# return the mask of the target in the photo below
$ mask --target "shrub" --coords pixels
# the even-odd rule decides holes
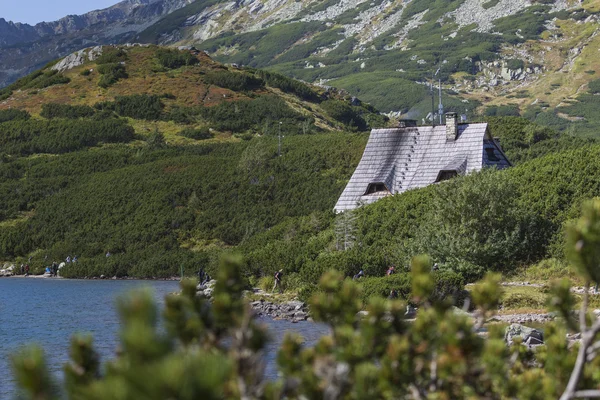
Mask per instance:
[[[0,125],[0,131],[4,132],[0,137],[0,145],[6,153],[20,155],[28,155],[38,153],[64,153],[96,145],[101,142],[113,143],[128,142],[133,139],[134,131],[132,127],[121,121],[115,120],[92,121],[88,120],[14,120]]]
[[[119,80],[127,78],[128,76],[125,69],[125,66],[119,63],[110,63],[98,65],[98,72],[102,75],[98,83],[99,86],[103,88],[108,88]]]
[[[113,64],[122,62],[127,60],[128,56],[126,52],[121,48],[109,46],[102,46],[102,53],[95,61],[98,65],[103,64]]]
[[[95,110],[91,107],[87,106],[83,106],[64,104],[50,103],[46,103],[42,105],[42,110],[40,116],[48,119],[57,118],[63,118],[74,119],[91,117],[95,114]]]
[[[250,130],[260,131],[264,134],[278,134],[281,122],[281,126],[282,132],[287,134],[303,132],[303,124],[312,125],[312,120],[290,108],[285,101],[278,97],[270,96],[260,96],[252,100],[243,100],[228,102],[222,102],[215,106],[205,107],[200,110],[202,116],[206,119],[211,122],[213,127],[220,131],[243,132]]]
[[[589,93],[593,94],[597,94],[600,93],[600,79],[596,79],[591,81],[588,83],[588,89]]]
[[[487,116],[499,116],[497,117],[506,116],[519,116],[520,112],[518,106],[514,105],[502,105],[498,106],[490,106],[486,107],[485,114]]]
[[[269,293],[272,291],[274,284],[274,277],[269,275],[270,276],[264,276],[259,279],[258,287],[265,292]]]
[[[30,119],[30,115],[27,111],[23,110],[13,109],[7,109],[5,110],[0,110],[0,123],[1,123],[14,120],[26,120]]]
[[[244,72],[218,71],[210,72],[205,76],[205,81],[208,83],[235,91],[250,91],[258,89],[264,86],[264,81],[249,74]]]
[[[321,103],[321,106],[328,115],[334,119],[350,127],[354,127],[360,130],[363,130],[367,128],[366,121],[358,114],[354,108],[345,102],[338,100],[327,100]]]
[[[191,128],[187,128],[178,133],[182,136],[192,139],[199,140],[203,140],[213,138],[214,136],[210,131],[208,127],[204,127],[196,129]]]
[[[197,59],[194,55],[187,51],[183,51],[170,49],[158,48],[155,54],[158,61],[163,67],[170,69],[176,69],[185,66],[194,65],[199,63],[198,57]]]
[[[269,86],[279,88],[285,93],[290,93],[295,95],[302,99],[309,101],[318,101],[320,96],[310,87],[306,84],[297,80],[287,77],[283,75],[263,70],[259,70],[255,74]]]
[[[407,273],[397,273],[389,276],[360,278],[359,282],[362,287],[362,299],[364,304],[367,304],[372,297],[387,298],[392,290],[396,290],[399,297],[405,300],[410,300],[412,297],[412,285],[411,274]],[[451,271],[439,271],[432,274],[435,282],[434,291],[431,297],[439,301],[448,298],[454,298],[456,301],[463,300],[458,298],[464,287],[465,281],[463,277],[459,274]]]
[[[163,111],[164,105],[159,96],[154,95],[138,94],[140,95],[122,96],[117,96],[113,102],[98,103],[94,106],[96,109],[103,110],[114,111],[120,116],[146,120],[158,120],[163,118]]]

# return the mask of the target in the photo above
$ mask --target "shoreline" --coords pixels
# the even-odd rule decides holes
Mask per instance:
[[[0,276],[0,279],[4,278],[19,279],[38,279],[61,280],[73,280],[71,281],[84,280],[88,281],[91,280],[96,280],[109,281],[118,280],[141,281],[181,281],[181,277],[159,278],[149,278],[127,277],[96,277],[70,278],[58,276],[54,277],[53,276],[37,275],[6,275],[4,276]]]

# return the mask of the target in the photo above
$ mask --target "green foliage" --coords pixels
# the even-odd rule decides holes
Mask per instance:
[[[138,94],[140,95],[122,96],[117,96],[113,102],[109,102],[97,103],[94,107],[100,110],[106,110],[115,112],[120,116],[146,120],[159,120],[163,118],[163,111],[164,105],[161,100],[160,96],[154,95]]]
[[[393,289],[397,291],[399,298],[406,300],[414,300],[418,303],[417,298],[423,297],[423,293],[414,291],[411,274],[407,273],[397,273],[389,276],[371,277],[361,278],[359,282],[362,288],[362,300],[365,305],[373,298],[387,298]],[[427,264],[429,269],[422,271],[420,277],[425,273],[428,284],[429,282],[433,285],[426,297],[436,299],[450,299],[454,297],[454,301],[458,302],[460,300],[459,295],[464,286],[465,281],[462,276],[452,271],[437,271],[430,275],[428,274],[431,269],[431,265]]]
[[[87,106],[75,106],[67,104],[47,103],[42,105],[42,110],[40,116],[48,119],[57,118],[61,118],[74,119],[91,117],[95,114],[95,110],[91,107]]]
[[[594,80],[589,82],[588,85],[588,91],[592,94],[596,94],[600,93],[600,79],[596,79]]]
[[[375,71],[376,72],[360,73],[332,81],[333,85],[344,88],[357,96],[362,100],[372,104],[382,111],[389,111],[393,110],[406,112],[417,103],[429,97],[427,88],[424,86],[403,78],[403,73]],[[389,96],[390,93],[403,94],[395,96]]]
[[[81,121],[69,120],[15,120],[0,124],[0,145],[5,153],[19,155],[28,155],[38,153],[64,153],[78,150],[96,145],[102,142],[107,143],[126,143],[133,139],[134,133],[133,129],[123,121],[113,120],[103,120],[97,121],[85,120]]]
[[[306,35],[307,32],[316,33],[326,29],[326,25],[318,21],[311,22],[302,22],[277,24],[258,31],[244,33],[237,35],[224,34],[219,37],[205,41],[201,45],[203,49],[213,52],[223,47],[236,47],[237,51],[226,58],[228,62],[254,67],[263,67],[270,64],[279,55],[283,54]],[[219,56],[217,59],[222,60]]]
[[[493,7],[499,4],[500,0],[489,0],[482,4],[482,6],[484,9],[488,9]]]
[[[79,254],[79,262],[62,269],[61,274],[70,277],[114,276],[167,277],[178,275],[181,264],[189,274],[202,265],[213,275],[216,269],[216,258],[221,246],[240,244],[288,219],[323,212],[327,217],[306,219],[306,233],[318,231],[328,224],[330,209],[358,160],[366,137],[346,134],[324,135],[290,136],[285,138],[282,157],[277,157],[277,139],[267,137],[236,143],[191,145],[179,148],[167,146],[136,148],[112,147],[90,152],[81,152],[50,158],[19,159],[0,165],[0,219],[9,220],[35,208],[35,214],[30,219],[0,231],[0,250],[4,258],[27,254],[43,247],[50,258],[63,259],[66,253]],[[44,122],[58,125],[86,121],[53,120]],[[213,245],[199,247],[196,253],[187,249],[199,242]],[[33,257],[31,266],[41,265],[44,260]],[[273,258],[273,265],[280,269],[283,261]],[[266,248],[264,243],[251,245],[255,249]],[[108,250],[114,255],[108,258],[103,256]]]
[[[15,109],[7,109],[5,110],[0,110],[0,123],[16,120],[26,120],[30,119],[31,116],[27,111]]]
[[[567,150],[580,148],[591,145],[597,142],[592,139],[571,136],[565,133],[557,132],[551,127],[544,125],[539,125],[531,122],[523,118],[511,117],[491,117],[487,119],[492,136],[499,138],[502,147],[509,160],[515,165],[520,164],[528,160],[545,156],[549,154]]]
[[[109,63],[105,64],[98,65],[97,71],[102,75],[97,85],[106,89],[114,84],[121,79],[126,79],[128,76],[124,65],[120,63]]]
[[[204,127],[196,129],[191,128],[187,128],[183,130],[179,133],[179,135],[192,139],[199,140],[203,140],[213,138],[214,136],[210,131],[208,127]]]
[[[568,226],[566,248],[568,257],[572,263],[577,269],[580,275],[589,281],[596,282],[600,282],[600,247],[596,244],[600,243],[600,199],[595,199],[584,204],[582,215],[576,222],[572,223]]]
[[[598,385],[597,356],[588,352],[597,334],[596,325],[586,331],[579,357],[588,357],[588,362],[575,363],[576,352],[568,349],[563,324],[551,325],[545,330],[546,346],[534,352],[519,343],[507,347],[500,331],[491,327],[486,339],[477,334],[482,322],[497,307],[501,291],[497,276],[490,276],[474,288],[474,299],[477,305],[475,322],[463,313],[455,312],[445,300],[427,296],[433,289],[431,276],[426,267],[432,263],[422,256],[413,263],[414,291],[424,298],[414,323],[405,323],[404,302],[372,298],[366,306],[366,318],[356,315],[362,306],[360,285],[343,277],[339,272],[329,271],[321,277],[317,293],[311,298],[310,307],[314,319],[330,326],[331,334],[321,337],[314,347],[304,347],[300,336],[287,334],[276,357],[280,373],[276,382],[266,382],[263,374],[262,355],[267,344],[265,328],[258,325],[242,296],[246,285],[239,258],[225,258],[221,262],[212,304],[203,297],[196,296],[196,281],[182,281],[180,295],[168,295],[163,315],[166,329],[160,329],[157,322],[158,313],[147,292],[134,293],[119,300],[119,314],[121,318],[120,355],[99,373],[95,353],[89,339],[74,338],[71,352],[71,362],[66,368],[66,393],[77,398],[103,399],[224,398],[324,398],[333,390],[338,398],[409,398],[417,395],[423,398],[557,398],[563,393]],[[13,367],[20,389],[30,398],[49,399],[58,396],[40,350],[31,347],[13,357]],[[567,288],[556,292],[568,296]]]
[[[55,70],[39,70],[25,77],[21,78],[12,84],[2,90],[9,97],[13,90],[26,89],[42,89],[53,85],[62,84],[66,84],[70,82],[70,78],[66,77],[57,71]]]
[[[310,87],[306,84],[297,80],[289,78],[283,75],[263,70],[258,70],[255,74],[269,86],[277,88],[281,90],[285,93],[291,93],[304,100],[311,101],[318,101],[320,96]]]
[[[360,114],[349,104],[343,101],[330,99],[321,103],[321,106],[330,117],[350,127],[360,130],[365,130],[367,127],[366,123]]]
[[[119,47],[103,46],[102,49],[102,53],[99,57],[94,60],[98,65],[105,64],[114,64],[123,62],[128,60],[128,56],[125,50]]]
[[[525,64],[523,60],[517,59],[509,59],[506,64],[507,68],[511,70],[516,70],[523,69],[525,66]]]
[[[198,58],[189,52],[171,49],[158,48],[155,53],[158,61],[164,68],[171,69],[175,69],[179,68],[183,66],[188,66],[198,64],[199,62]]]
[[[205,77],[205,81],[210,84],[212,84],[235,91],[250,91],[258,89],[264,86],[264,81],[261,79],[244,72],[235,72],[223,70],[224,71],[216,71],[208,73]]]
[[[502,105],[500,106],[490,106],[486,107],[485,114],[487,116],[496,116],[500,117],[507,116],[520,116],[519,108],[515,105]]]
[[[241,100],[229,102],[222,102],[215,106],[205,107],[200,110],[202,116],[217,130],[235,132],[256,131],[271,135],[279,133],[279,122],[281,122],[281,131],[286,134],[294,134],[305,133],[306,127],[311,127],[313,123],[312,117],[308,117],[290,108],[285,101],[279,97],[271,95],[264,95],[251,100]]]
[[[550,238],[540,233],[547,230],[547,222],[535,214],[519,210],[517,203],[517,186],[505,175],[487,171],[476,176],[469,176],[459,180],[453,180],[435,187],[436,195],[429,213],[425,218],[427,222],[416,238],[417,247],[427,251],[437,260],[460,259],[489,268],[500,269],[517,262],[534,260],[544,254],[544,246]],[[485,203],[485,207],[478,206]]]

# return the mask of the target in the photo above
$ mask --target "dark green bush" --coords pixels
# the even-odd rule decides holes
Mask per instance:
[[[102,53],[95,61],[98,65],[103,64],[113,64],[123,62],[127,60],[128,56],[124,49],[116,47],[106,46],[102,46]]]
[[[115,120],[94,121],[88,120],[15,120],[0,124],[0,145],[4,151],[10,154],[25,155],[40,153],[64,153],[96,145],[101,142],[113,143],[120,142],[127,142],[133,139],[134,131],[132,127],[121,121]]]
[[[161,100],[160,96],[154,95],[138,94],[140,95],[122,96],[117,96],[113,102],[109,102],[97,103],[94,107],[99,110],[115,111],[119,116],[128,117],[136,119],[149,120],[158,120],[164,118],[163,111],[164,105]]]
[[[350,127],[354,127],[359,130],[366,130],[367,125],[363,118],[357,112],[352,106],[341,100],[335,100],[327,100],[321,103],[321,105],[325,112],[334,119]]]
[[[215,136],[210,132],[210,131],[208,127],[203,127],[201,128],[195,129],[191,128],[187,128],[183,130],[179,133],[180,135],[191,139],[200,140],[210,139],[211,138]]]
[[[410,273],[397,273],[389,276],[360,278],[359,282],[363,287],[362,299],[364,304],[368,304],[369,300],[373,297],[387,298],[390,294],[392,290],[397,290],[399,298],[406,300],[411,300],[412,294],[412,285]],[[440,300],[448,298],[454,298],[457,302],[461,293],[464,288],[465,280],[460,274],[450,271],[438,271],[433,273],[435,284],[433,296],[436,300]]]
[[[30,115],[27,111],[23,110],[13,109],[7,109],[5,110],[0,110],[0,123],[1,123],[14,120],[26,120],[30,119]]]
[[[107,88],[114,84],[121,79],[126,79],[128,76],[124,65],[120,63],[108,63],[104,64],[98,65],[98,71],[101,75],[98,85],[103,88]]]
[[[593,94],[597,94],[600,93],[600,79],[595,79],[597,80],[590,81],[588,85],[588,89],[589,93]]]
[[[263,70],[258,70],[255,74],[269,86],[281,89],[285,93],[290,93],[308,101],[318,101],[320,96],[310,87],[306,84],[297,80],[289,78],[283,75]]]
[[[487,116],[499,116],[497,117],[506,116],[519,116],[520,112],[518,106],[514,105],[503,105],[497,106],[493,105],[495,106],[490,106],[486,107],[485,114]]]
[[[215,106],[200,108],[201,115],[213,124],[210,125],[219,131],[244,132],[250,130],[260,131],[265,134],[278,134],[281,122],[281,128],[283,133],[303,133],[304,126],[312,126],[312,119],[297,112],[288,106],[280,97],[268,95],[266,96],[260,96],[252,100],[242,100],[230,102],[222,102]]]
[[[198,64],[199,62],[198,58],[189,52],[171,49],[158,48],[155,54],[158,61],[163,67],[170,69],[175,69],[179,68],[183,66],[188,66]]]
[[[91,117],[95,114],[95,110],[89,106],[81,106],[77,105],[75,106],[67,104],[46,103],[42,105],[42,110],[40,116],[48,119],[57,118],[63,118],[74,119]]]
[[[219,71],[212,72],[209,72],[205,77],[205,81],[208,83],[235,91],[250,91],[258,89],[264,86],[265,82],[261,79],[247,73],[243,72]]]

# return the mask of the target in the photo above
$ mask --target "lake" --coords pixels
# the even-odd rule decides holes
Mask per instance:
[[[101,280],[79,280],[24,278],[1,278],[0,283],[0,400],[12,397],[15,390],[9,363],[9,356],[25,344],[36,343],[42,345],[45,350],[50,368],[60,379],[63,364],[68,360],[69,340],[75,332],[88,332],[94,335],[94,346],[101,356],[103,361],[113,358],[118,342],[119,319],[116,312],[115,301],[118,296],[134,288],[151,287],[161,310],[164,303],[164,295],[179,290],[179,282],[171,281]],[[276,352],[286,332],[293,331],[303,335],[307,345],[313,345],[319,337],[328,332],[328,328],[324,325],[306,322],[296,324],[286,321],[276,321],[269,319],[261,319],[268,327],[272,340],[267,347],[266,356],[267,366],[266,377],[273,380],[277,375],[275,362]]]

